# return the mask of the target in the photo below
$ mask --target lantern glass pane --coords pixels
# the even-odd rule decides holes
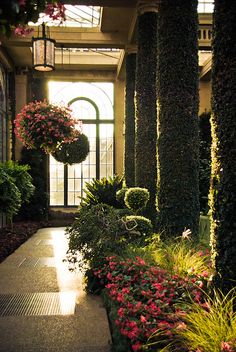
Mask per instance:
[[[54,43],[50,41],[45,41],[46,45],[46,64],[49,65],[54,66],[55,56],[54,47]]]
[[[42,39],[38,39],[33,42],[33,63],[36,70],[43,71],[50,71],[53,69],[55,60],[54,43],[54,42],[48,40]],[[45,47],[46,45],[46,49],[45,51]],[[46,57],[45,55],[46,52]]]

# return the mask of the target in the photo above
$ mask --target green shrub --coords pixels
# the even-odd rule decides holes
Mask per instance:
[[[18,188],[15,183],[15,181],[5,170],[5,169],[0,166],[0,212],[5,213],[8,219],[12,220],[12,216],[16,214],[19,210],[21,205],[21,194]]]
[[[126,192],[129,189],[125,187],[122,188],[116,192],[116,199],[122,207],[125,207],[125,202],[124,200]]]
[[[106,204],[100,204],[89,207],[82,207],[78,213],[75,221],[71,227],[67,228],[66,232],[69,238],[69,247],[67,259],[73,266],[76,265],[83,268],[91,268],[96,264],[101,263],[107,255],[115,253],[121,253],[124,248],[124,242],[121,235],[122,229],[122,223],[114,208]]]
[[[189,304],[187,313],[184,318],[186,324],[184,329],[176,329],[177,336],[179,336],[183,343],[188,349],[188,350],[206,352],[227,351],[232,352],[236,350],[236,313],[234,310],[234,303],[236,299],[235,291],[231,291],[228,295],[224,296],[223,294],[215,292],[213,298],[207,297],[206,303],[202,306],[197,303]]]
[[[150,238],[153,233],[153,228],[152,224],[150,220],[142,216],[132,215],[121,218],[123,220],[125,227],[126,237],[130,243],[134,243],[138,245],[144,245],[146,240]]]
[[[35,191],[31,198],[29,203],[23,204],[18,215],[19,218],[23,220],[43,220],[47,219],[48,213],[48,202],[47,179],[47,156],[40,150],[29,150],[23,147],[22,154],[20,163],[29,165],[30,167],[29,173],[33,179],[33,183],[35,187]]]
[[[121,207],[120,203],[116,200],[116,192],[122,188],[123,183],[123,179],[124,178],[117,175],[113,177],[115,178],[109,177],[107,180],[105,177],[99,180],[95,180],[95,179],[91,182],[90,183],[86,183],[86,187],[83,191],[85,195],[86,196],[82,198],[82,201],[81,206],[90,206],[95,205],[101,203],[107,204],[114,207],[119,208]]]
[[[144,188],[135,187],[133,188],[129,188],[125,194],[125,199],[124,197],[125,204],[127,207],[135,212],[142,209],[146,206],[149,199],[150,195],[148,190]]]
[[[28,172],[30,168],[28,165],[20,165],[16,162],[8,161],[8,162],[0,164],[0,166],[7,174],[11,176],[14,181],[15,184],[18,188],[21,194],[21,197],[22,203],[27,203],[34,192],[35,188],[33,184],[32,183],[32,178]]]
[[[132,210],[125,207],[126,208],[119,209],[115,209],[116,212],[120,218],[121,218],[128,215],[135,215],[133,211]]]

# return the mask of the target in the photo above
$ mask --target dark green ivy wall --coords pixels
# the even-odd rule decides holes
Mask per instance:
[[[137,58],[136,81],[136,134],[135,167],[135,176],[136,186],[147,188],[150,193],[150,200],[147,206],[146,216],[153,220],[155,219],[156,215],[156,205],[155,207],[156,197],[157,162],[156,153],[157,125],[156,94],[156,80],[157,58],[157,13],[152,12],[148,12],[138,16],[138,49]]]
[[[157,81],[159,101],[158,152],[158,208],[159,212],[158,223],[158,229],[167,236],[179,236],[185,228],[192,230],[193,236],[198,234],[199,220],[199,190],[198,184],[199,162],[198,111],[198,39],[197,35],[198,29],[197,0],[166,0],[161,2],[159,14],[158,39],[158,71]]]
[[[212,135],[213,139],[212,160],[212,174],[210,198],[212,217],[211,239],[212,243],[213,257],[216,273],[213,282],[226,293],[236,284],[236,2],[231,0],[215,0],[215,10],[213,22],[213,41],[212,45],[213,49],[212,84]]]
[[[134,100],[135,90],[135,85],[136,63],[136,55],[137,54],[133,53],[126,56],[126,83],[125,106],[125,144],[124,167],[125,179],[127,187],[134,187],[135,183],[135,104]]]

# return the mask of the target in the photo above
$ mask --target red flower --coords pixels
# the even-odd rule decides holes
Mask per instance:
[[[143,345],[139,342],[138,342],[134,344],[133,343],[132,348],[134,352],[139,351],[140,351],[140,350],[142,346]]]
[[[142,323],[146,323],[147,322],[146,318],[142,315],[140,316],[140,320]]]

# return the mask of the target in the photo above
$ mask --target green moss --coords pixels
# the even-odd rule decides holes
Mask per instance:
[[[199,194],[198,183],[199,161],[198,114],[198,31],[197,0],[167,0],[161,2],[159,15],[158,38],[158,75],[157,79],[159,103],[158,150],[158,208],[159,212],[158,227],[166,236],[180,235],[184,228],[190,228],[194,236],[198,235],[199,217]]]
[[[210,196],[210,202],[212,218],[211,233],[211,238],[214,264],[216,269],[216,273],[213,282],[226,293],[233,286],[235,286],[236,278],[236,188],[236,107],[235,101],[236,93],[236,41],[235,37],[236,27],[236,11],[235,2],[228,0],[224,1],[216,0],[213,24],[213,40],[212,44],[213,50],[212,81],[212,135],[213,139],[212,150],[212,173]]]
[[[147,188],[150,193],[150,199],[147,205],[145,216],[154,219],[156,215],[156,209],[155,205],[156,199],[156,187],[157,169],[156,150],[157,128],[156,90],[156,78],[157,56],[157,13],[152,12],[148,12],[138,17],[138,49],[137,60],[136,83],[136,133],[135,156],[135,181],[137,187]]]

